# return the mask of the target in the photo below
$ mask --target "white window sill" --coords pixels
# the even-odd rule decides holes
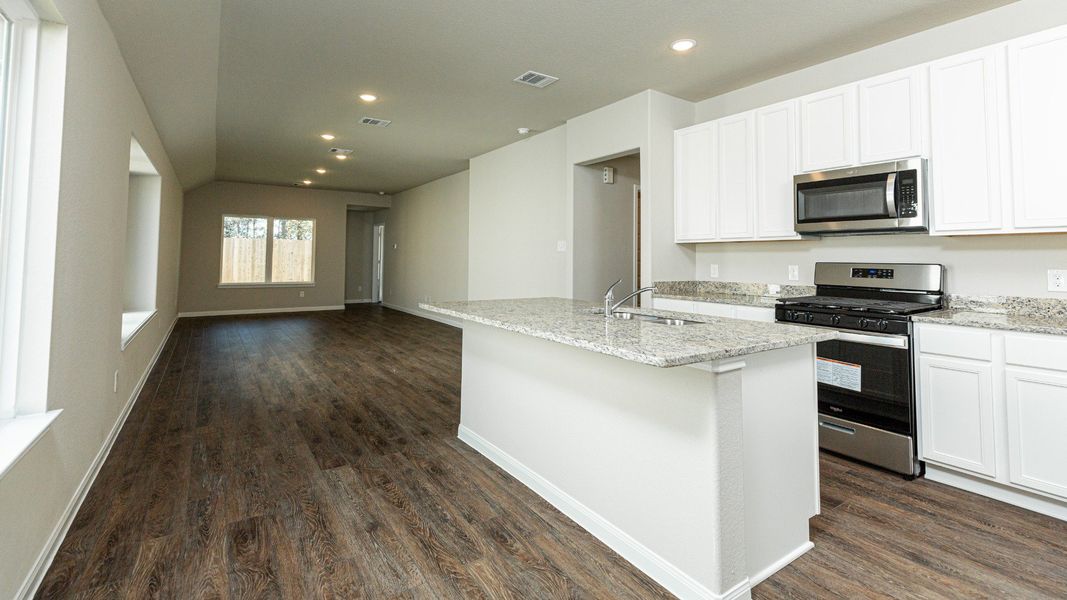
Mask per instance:
[[[124,312],[122,316],[122,330],[120,350],[124,351],[132,340],[156,314],[157,310],[149,311],[136,311]]]
[[[0,478],[3,478],[15,463],[24,456],[43,435],[62,411],[57,409],[49,412],[0,420]]]
[[[222,283],[218,284],[217,288],[265,288],[288,287],[295,287],[299,288],[304,287],[315,287],[315,282],[272,282],[270,283]]]

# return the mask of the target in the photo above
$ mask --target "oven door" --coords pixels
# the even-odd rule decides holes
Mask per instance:
[[[906,436],[914,436],[913,388],[911,355],[908,336],[846,332],[842,331],[837,339],[817,344],[817,368],[819,413]]]

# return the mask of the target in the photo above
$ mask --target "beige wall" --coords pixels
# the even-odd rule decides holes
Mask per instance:
[[[547,296],[569,296],[568,252],[557,252],[557,240],[568,241],[566,209],[566,126],[561,126],[472,159],[470,163],[470,188],[468,292],[471,299],[507,298]]]
[[[574,225],[576,233],[573,250],[574,266],[573,298],[594,301],[602,299],[605,288],[621,277],[622,281],[615,289],[617,299],[635,289],[635,223],[634,188],[640,181],[640,157],[635,154],[594,164],[574,167]],[[615,168],[614,183],[605,185],[602,180],[603,167]]]
[[[394,196],[385,220],[384,290],[383,303],[388,306],[420,314],[429,314],[418,308],[418,302],[431,301],[463,300],[467,298],[468,224],[469,172],[464,171],[403,192]]]
[[[214,182],[186,194],[184,216],[179,311],[187,313],[339,306],[345,301],[346,215],[349,206],[389,206],[389,197],[371,194],[228,182]],[[219,288],[221,219],[224,214],[258,215],[295,218],[311,218],[316,220],[315,286],[294,287]]]
[[[14,597],[63,523],[64,517],[138,382],[175,317],[182,204],[181,188],[96,0],[55,0],[55,7],[69,26],[60,174],[52,326],[47,408],[64,410],[53,426],[0,481],[0,598]],[[124,251],[131,134],[137,138],[162,176],[157,289],[158,313],[123,351],[119,350],[125,267]],[[118,392],[113,392],[113,374],[118,369]]]
[[[348,210],[347,217],[345,275],[345,301],[352,301],[368,300],[372,297],[373,226],[374,214],[368,211]]]
[[[1046,269],[1067,267],[1067,234],[946,237],[914,235],[827,238],[817,241],[707,244],[697,246],[696,278],[709,279],[710,264],[719,264],[720,280],[785,282],[787,265],[800,265],[802,282],[811,283],[813,266],[816,261],[886,261],[943,263],[948,269],[948,292],[966,294],[1004,294],[1034,296],[1056,296],[1046,288]],[[942,26],[700,102],[696,107],[697,121],[705,121],[957,53],[1067,23],[1067,2],[1056,0],[1026,0]]]

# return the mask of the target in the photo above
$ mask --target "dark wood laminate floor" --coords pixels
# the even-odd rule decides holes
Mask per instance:
[[[659,598],[668,594],[515,480],[455,439],[459,411],[460,331],[376,306],[360,305],[342,312],[181,320],[38,592],[39,598]],[[910,482],[830,456],[823,456],[823,514],[812,521],[815,549],[755,589],[754,598],[1067,598],[1067,524],[926,481]]]

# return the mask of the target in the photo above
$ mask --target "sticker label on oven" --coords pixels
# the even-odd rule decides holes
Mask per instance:
[[[861,365],[817,357],[817,382],[859,392],[861,391],[861,377],[862,369]]]

